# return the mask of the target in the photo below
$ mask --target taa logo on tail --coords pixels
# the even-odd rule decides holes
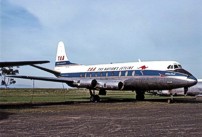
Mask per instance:
[[[64,56],[58,56],[58,61],[63,61],[64,60]]]

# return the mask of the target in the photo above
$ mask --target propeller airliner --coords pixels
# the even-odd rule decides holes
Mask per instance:
[[[136,100],[144,100],[145,96],[144,95],[146,91],[153,90],[170,90],[178,88],[184,88],[185,94],[188,90],[188,88],[196,84],[198,80],[190,73],[182,68],[181,64],[175,61],[142,61],[134,62],[106,64],[90,65],[82,65],[75,63],[70,62],[67,57],[65,50],[64,44],[63,42],[59,42],[57,50],[55,66],[54,70],[35,65],[30,65],[42,70],[46,71],[55,75],[57,77],[49,77],[27,76],[19,76],[21,75],[9,76],[11,77],[27,79],[38,80],[50,81],[55,82],[62,82],[72,87],[83,88],[89,89],[90,95],[90,101],[95,102],[100,101],[99,95],[106,95],[106,90],[130,90],[136,92]],[[99,91],[97,95],[95,90]]]

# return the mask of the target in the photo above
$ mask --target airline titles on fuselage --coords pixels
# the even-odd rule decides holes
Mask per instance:
[[[120,67],[107,67],[103,68],[105,67],[101,68],[93,67],[88,68],[87,72],[88,71],[118,71],[127,70],[131,70],[135,67],[133,66],[124,66]]]

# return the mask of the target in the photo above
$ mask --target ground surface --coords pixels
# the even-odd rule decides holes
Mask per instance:
[[[179,137],[183,136],[192,137],[190,136],[198,137],[202,136],[202,102],[190,100],[177,101],[173,104],[169,104],[164,100],[148,100],[141,102],[137,102],[133,100],[129,100],[115,101],[106,100],[100,103],[78,102],[74,102],[42,104],[37,104],[11,105],[5,106],[5,104],[0,106],[0,137],[19,136],[68,136],[105,136],[132,136],[130,137],[139,136],[150,136],[159,137],[168,136],[173,137],[177,136]]]

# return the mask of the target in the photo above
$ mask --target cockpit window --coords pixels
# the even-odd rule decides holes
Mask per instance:
[[[175,65],[170,65],[166,68],[169,69],[182,69],[182,66],[179,64],[173,64]]]
[[[178,68],[182,69],[182,66],[180,65],[178,65]]]
[[[182,66],[178,64],[176,65],[174,65],[174,69],[182,69]]]
[[[173,69],[173,65],[171,65],[170,69]]]
[[[173,65],[169,65],[167,68],[169,69],[173,69]]]
[[[177,69],[178,67],[178,65],[174,65],[174,69]]]
[[[174,65],[170,65],[166,68],[169,69],[182,69],[182,66],[179,64],[172,64]]]

